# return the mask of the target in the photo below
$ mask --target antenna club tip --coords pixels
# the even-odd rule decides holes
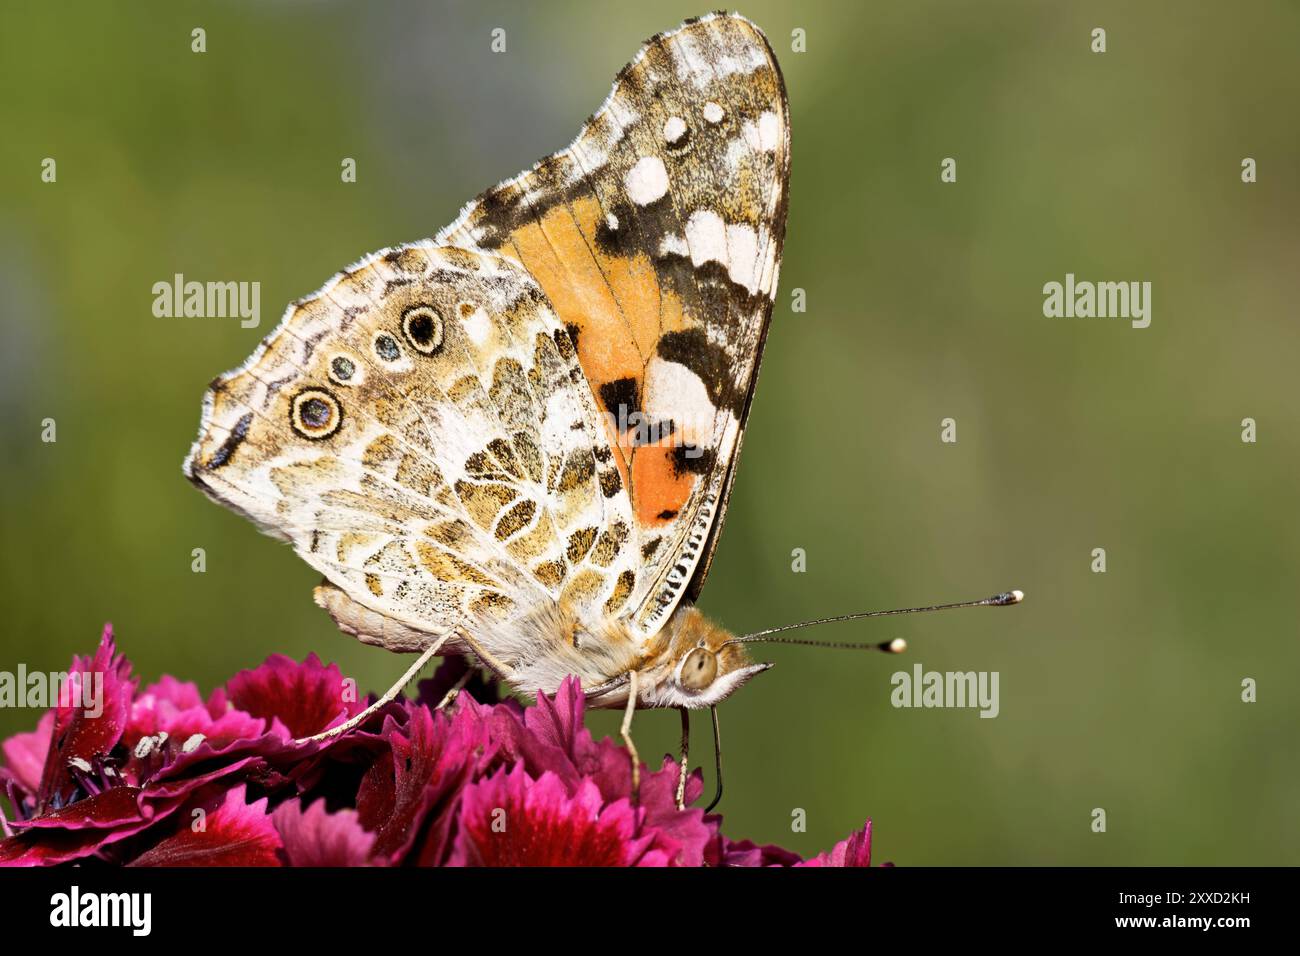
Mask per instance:
[[[1021,603],[1024,599],[1024,592],[1020,590],[1016,589],[998,594],[987,600],[991,606],[1007,606]]]
[[[1024,591],[1017,589],[1015,589],[1009,592],[1010,602],[1008,603],[1021,603],[1024,599]]]
[[[883,644],[882,649],[889,653],[899,654],[907,651],[907,643],[905,639],[899,637]]]

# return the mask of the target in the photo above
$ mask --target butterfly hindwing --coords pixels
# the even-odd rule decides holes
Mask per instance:
[[[788,107],[780,71],[762,33],[740,16],[712,15],[652,39],[618,77],[608,98],[570,146],[480,196],[437,239],[493,251],[520,263],[539,284],[572,338],[630,496],[641,566],[627,617],[645,635],[653,635],[685,594],[698,592],[720,530],[776,288],[786,214],[789,155]]]
[[[212,383],[199,436],[185,471],[204,491],[292,543],[301,556],[358,605],[424,633],[437,634],[512,620],[562,598],[591,615],[619,612],[631,593],[635,572],[628,500],[571,343],[539,287],[518,265],[494,254],[421,243],[374,255],[296,305],[244,367]]]

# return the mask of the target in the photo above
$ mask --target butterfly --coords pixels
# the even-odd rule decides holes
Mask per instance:
[[[622,707],[635,789],[639,766],[629,727],[636,707],[681,709],[685,752],[688,710],[714,707],[770,664],[753,662],[741,640],[695,608],[723,525],[775,298],[787,217],[790,158],[789,108],[781,71],[763,32],[740,15],[711,14],[647,41],[569,146],[483,193],[431,239],[373,253],[288,308],[282,322],[242,366],[212,382],[184,473],[203,492],[289,544],[325,578],[313,596],[342,630],[366,643],[421,655],[404,681],[435,653],[466,654],[522,695],[553,694],[567,675],[578,676],[593,706]]]

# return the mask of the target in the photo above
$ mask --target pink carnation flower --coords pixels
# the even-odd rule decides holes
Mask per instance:
[[[870,825],[808,862],[779,847],[731,841],[721,833],[722,817],[692,806],[703,790],[698,770],[688,780],[685,811],[675,806],[678,765],[668,756],[656,771],[643,768],[639,801],[632,801],[628,752],[607,738],[596,741],[584,725],[585,698],[575,679],[530,707],[498,699],[495,686],[475,678],[446,711],[434,707],[464,672],[464,662],[450,658],[432,680],[421,682],[417,698],[396,700],[359,727],[322,745],[301,740],[341,723],[365,709],[336,667],[311,656],[299,663],[277,654],[204,697],[194,685],[168,676],[141,690],[107,626],[95,654],[72,662],[73,689],[102,676],[102,714],[72,703],[46,712],[34,729],[3,742],[0,787],[12,809],[12,818],[0,817],[0,865],[54,865],[86,860],[133,866],[792,866],[867,866],[870,862]]]

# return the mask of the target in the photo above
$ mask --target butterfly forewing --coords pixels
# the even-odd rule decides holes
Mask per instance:
[[[606,417],[621,476],[628,486],[642,560],[629,617],[644,634],[653,634],[687,591],[698,592],[720,529],[775,291],[785,225],[789,158],[788,108],[780,71],[762,34],[743,17],[711,16],[651,40],[618,78],[608,99],[571,146],[482,195],[438,238],[494,250],[521,263],[543,288],[572,337],[598,407]]]

